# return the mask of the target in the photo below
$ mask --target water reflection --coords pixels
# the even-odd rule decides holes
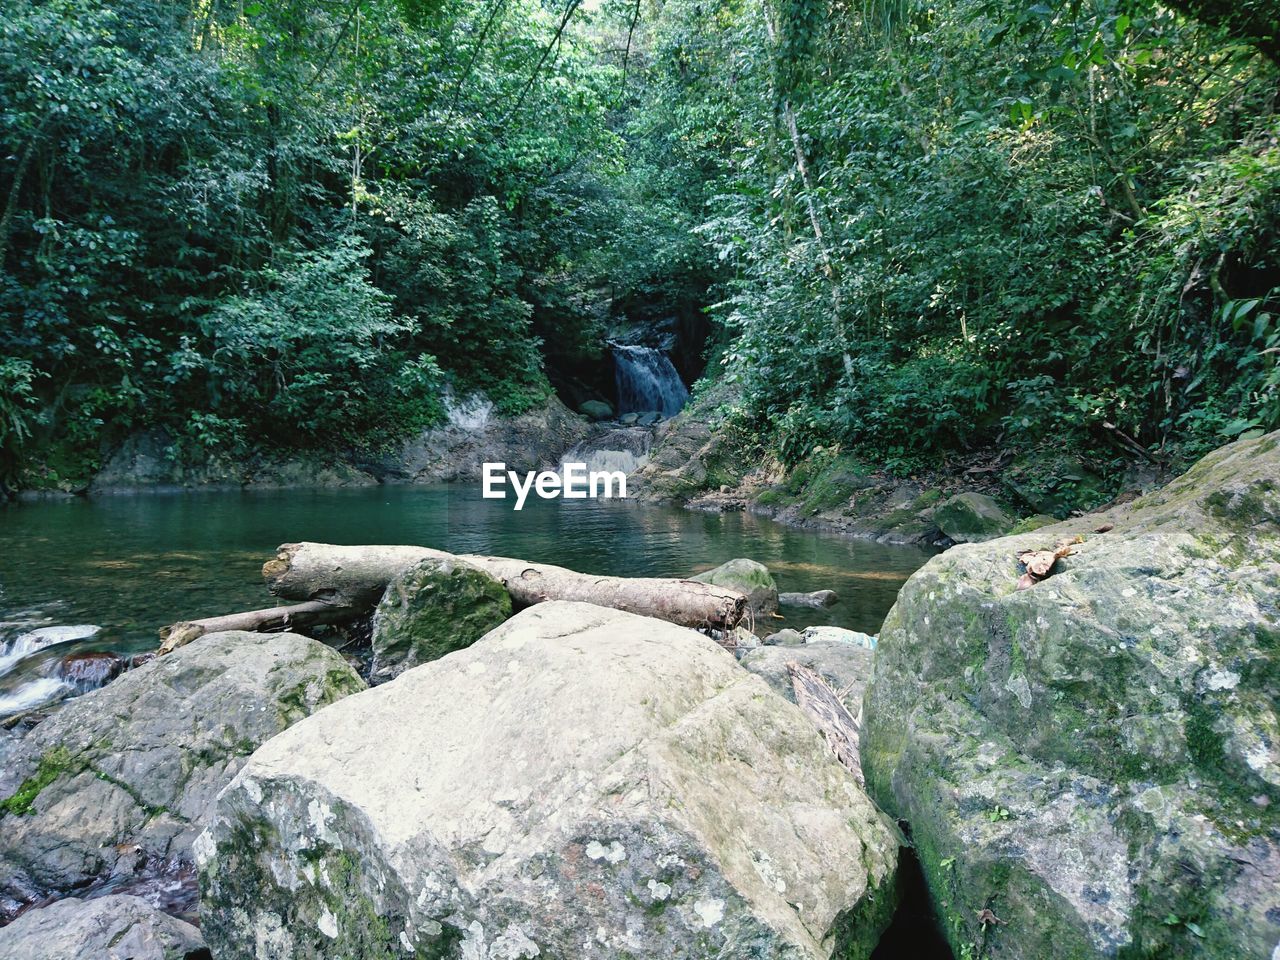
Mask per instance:
[[[831,609],[796,611],[793,620],[757,624],[760,630],[828,623],[876,633],[902,581],[929,557],[926,552],[789,528],[747,513],[710,514],[616,500],[529,500],[522,511],[511,510],[512,501],[483,500],[476,486],[378,487],[349,490],[245,491],[139,495],[15,505],[0,510],[0,620],[14,620],[13,611],[37,609],[33,623],[92,623],[104,627],[93,647],[125,653],[155,647],[157,629],[167,623],[269,605],[259,569],[280,542],[310,540],[343,543],[416,543],[455,551],[496,554],[564,565],[586,572],[630,576],[685,576],[742,555],[768,564],[783,591],[836,590],[841,602]]]

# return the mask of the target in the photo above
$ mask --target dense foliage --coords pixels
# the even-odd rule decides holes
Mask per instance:
[[[388,0],[179,4],[143,0],[14,0],[0,25],[0,137],[7,199],[0,222],[0,444],[12,476],[20,451],[61,447],[91,456],[54,458],[55,465],[91,457],[106,442],[140,426],[167,425],[178,447],[235,451],[250,442],[335,448],[386,443],[438,418],[444,391],[485,390],[502,410],[520,410],[548,394],[540,343],[592,344],[596,314],[574,301],[609,278],[603,251],[621,225],[606,181],[622,165],[622,141],[605,116],[619,94],[619,58],[597,56],[591,39],[558,31],[565,18],[531,0],[446,0],[423,7]]]
[[[783,454],[794,463],[820,444],[841,443],[910,468],[942,453],[1001,445],[1017,450],[1068,443],[1106,471],[1135,458],[1176,462],[1237,435],[1280,425],[1280,160],[1276,68],[1231,17],[1267,18],[1267,5],[1223,6],[1231,23],[1202,23],[1144,0],[1030,4],[961,0],[930,6],[886,0],[848,6],[816,0],[729,0],[668,5],[655,46],[651,96],[677,118],[670,138],[694,157],[721,157],[702,233],[732,270],[716,310],[727,332],[726,367],[744,386],[744,417],[778,431]]]
[[[1070,446],[1104,473],[1145,458],[1173,464],[1227,438],[1280,425],[1280,160],[1275,16],[1269,3],[957,0],[927,6],[906,0],[610,0],[592,5],[516,0],[349,0],[165,3],[154,0],[12,0],[0,33],[0,476],[36,484],[88,469],[105,445],[140,427],[164,424],[181,452],[237,451],[255,443],[338,449],[385,445],[439,419],[445,395],[482,389],[507,413],[539,403],[563,371],[599,364],[610,317],[701,302],[718,325],[713,369],[741,385],[735,416],[794,462],[836,443],[906,470],[956,452]]]

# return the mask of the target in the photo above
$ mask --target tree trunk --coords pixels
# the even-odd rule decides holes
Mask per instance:
[[[349,621],[360,615],[362,609],[346,606],[338,606],[322,601],[311,601],[302,603],[176,623],[159,630],[163,642],[158,652],[164,655],[209,633],[237,630],[256,632],[271,632],[315,625]]]
[[[273,595],[296,601],[320,600],[332,605],[361,608],[375,605],[390,580],[415,563],[427,558],[450,559],[485,570],[504,584],[517,608],[549,600],[579,601],[660,619],[685,626],[732,630],[746,611],[746,597],[736,591],[684,579],[628,578],[584,574],[555,566],[508,558],[452,554],[417,546],[343,546],[313,543],[282,544],[275,558],[264,565],[263,574]]]

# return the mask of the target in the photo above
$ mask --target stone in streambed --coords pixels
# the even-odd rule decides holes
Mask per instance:
[[[835,592],[831,590],[819,590],[805,593],[788,592],[779,594],[778,599],[779,605],[784,606],[815,608],[823,608],[832,606],[838,602],[838,598]]]
[[[975,492],[966,492],[954,496],[938,505],[933,511],[933,520],[942,533],[957,543],[980,542],[1004,535],[1013,527],[1015,521],[1005,513],[991,497]]]
[[[331,707],[262,746],[219,799],[216,816],[199,842],[203,930],[218,957],[249,956],[269,945],[271,956],[301,958],[409,955],[487,960],[539,957],[818,958],[868,956],[894,907],[898,838],[802,713],[736,664],[732,655],[698,633],[656,620],[580,603],[548,602],[526,609],[473,645]]]
[[[881,632],[872,684],[866,693],[862,760],[869,788],[885,810],[907,822],[956,955],[975,944],[1010,960],[1185,956],[1273,960],[1280,933],[1280,587],[1280,432],[1224,447],[1168,486],[1123,507],[1015,537],[954,548],[933,559],[906,583]],[[1043,581],[1019,590],[1018,553],[1083,537]],[[1006,923],[981,926],[977,912],[988,906]]]
[[[113,895],[90,900],[68,898],[43,907],[29,910],[9,925],[0,929],[0,955],[9,960],[171,960],[208,960],[209,954],[198,929],[190,924],[164,914],[141,898],[125,895]]]
[[[861,632],[828,625],[806,627],[802,634],[806,644],[811,644],[819,642],[832,642],[849,644],[871,650],[875,650],[878,637]]]
[[[114,652],[106,651],[88,651],[66,655],[59,660],[55,670],[55,676],[83,690],[95,689],[102,686],[119,675],[125,668],[126,664],[124,658]]]
[[[579,405],[579,412],[588,417],[594,420],[606,420],[611,418],[614,414],[613,408],[609,403],[598,400],[588,400]]]
[[[748,558],[736,558],[705,572],[692,576],[692,580],[735,590],[747,596],[750,609],[757,616],[765,616],[776,611],[778,604],[778,593],[776,583],[766,566]]]
[[[365,685],[335,650],[301,635],[230,632],[207,635],[165,657],[125,673],[110,684],[71,701],[21,739],[0,743],[0,910],[95,884],[119,869],[133,869],[138,860],[182,862],[190,859],[190,847],[215,796],[254,749],[295,721]]]
[[[764,644],[770,646],[776,645],[781,646],[799,646],[805,643],[804,636],[799,632],[790,628],[785,628],[767,636],[764,641]]]
[[[371,641],[373,656],[371,678],[375,683],[390,680],[405,670],[468,646],[512,615],[511,599],[502,583],[486,572],[457,560],[432,558],[421,561],[390,582],[374,614]]]

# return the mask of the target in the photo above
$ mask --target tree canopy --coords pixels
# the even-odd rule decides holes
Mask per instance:
[[[693,311],[712,324],[706,376],[735,384],[730,415],[795,464],[819,446],[842,445],[908,471],[941,456],[999,446],[1029,450],[1071,444],[1109,472],[1136,458],[1181,461],[1229,438],[1280,425],[1280,163],[1275,15],[1270,3],[958,0],[602,0],[353,0],[160,3],[155,0],[12,0],[0,31],[0,471],[12,484],[90,470],[98,453],[133,429],[160,425],[192,456],[262,443],[336,450],[385,446],[439,420],[444,396],[481,390],[509,414],[541,402],[572,373],[603,363],[609,325],[632,314]]]

